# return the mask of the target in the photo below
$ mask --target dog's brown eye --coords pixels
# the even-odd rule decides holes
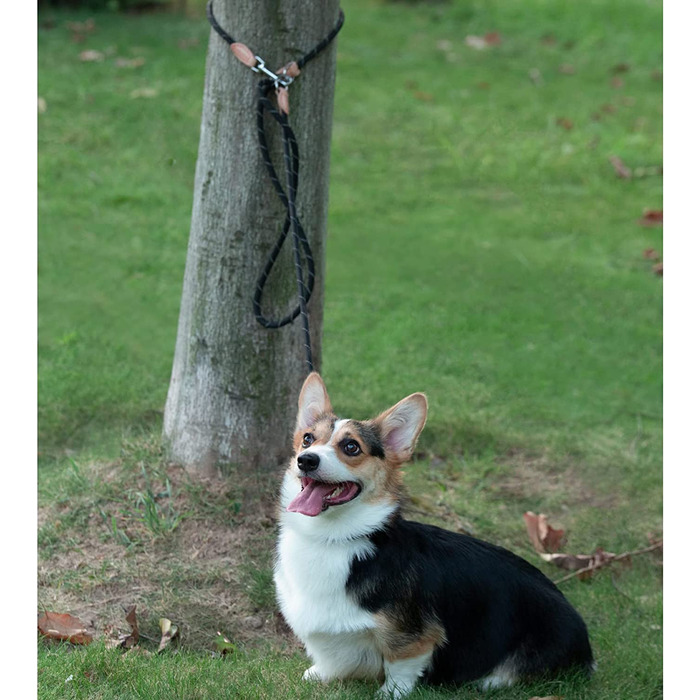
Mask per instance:
[[[356,441],[352,440],[347,440],[342,444],[342,448],[345,453],[349,456],[356,456],[360,454],[361,450],[360,445]]]
[[[302,442],[302,446],[305,448],[309,447],[314,441],[315,439],[313,435],[309,433],[307,433],[303,435]]]

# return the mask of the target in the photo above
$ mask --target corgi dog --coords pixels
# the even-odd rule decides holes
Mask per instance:
[[[378,694],[395,699],[409,694],[417,682],[452,685],[481,679],[483,689],[509,685],[521,678],[577,667],[592,672],[594,664],[585,623],[559,590],[535,567],[507,550],[475,538],[402,518],[402,467],[410,459],[427,417],[427,399],[423,393],[414,393],[370,421],[339,419],[333,412],[326,388],[319,374],[311,372],[300,391],[294,439],[294,456],[284,475],[281,491],[280,525],[274,576],[280,610],[314,662],[302,678],[315,682],[356,677],[384,682]]]

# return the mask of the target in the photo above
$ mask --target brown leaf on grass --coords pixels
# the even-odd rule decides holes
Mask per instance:
[[[131,99],[146,98],[153,98],[158,96],[158,90],[153,88],[145,87],[143,88],[138,88],[131,91],[130,96]]]
[[[571,130],[574,126],[573,121],[567,118],[561,117],[556,119],[556,124],[566,130]]]
[[[655,249],[651,248],[644,249],[643,256],[645,259],[652,260],[656,261],[660,259],[660,255]],[[655,544],[651,540],[650,538],[650,544]]]
[[[567,75],[573,75],[577,72],[574,66],[570,64],[561,64],[558,69],[559,73]]]
[[[139,632],[136,614],[136,606],[134,605],[127,609],[125,618],[131,629],[131,633],[125,636],[123,646],[127,648],[130,648],[138,644],[139,638]]]
[[[610,81],[610,86],[615,89],[619,89],[623,88],[625,84],[624,80],[620,77],[618,76],[614,76]]]
[[[118,67],[132,68],[136,68],[145,65],[145,57],[136,57],[131,59],[122,57],[117,57],[114,64]]]
[[[430,102],[434,100],[434,94],[426,92],[417,90],[413,92],[413,96],[417,99],[421,101]]]
[[[540,553],[551,552],[556,552],[559,548],[564,540],[564,530],[557,530],[553,528],[548,524],[546,515],[542,514],[538,514],[528,511],[523,516],[529,537],[536,551]]]
[[[195,47],[199,46],[200,42],[199,38],[183,38],[178,40],[178,49],[184,50]]]
[[[81,43],[85,41],[88,35],[95,31],[95,23],[93,19],[89,19],[84,22],[69,22],[65,25],[71,33],[71,41],[74,43]]]
[[[464,43],[468,46],[476,50],[483,50],[492,46],[497,46],[501,44],[502,39],[499,32],[489,32],[482,36],[472,35],[467,35],[464,40]]]
[[[488,46],[488,44],[484,37],[473,35],[469,35],[465,37],[464,43],[471,48],[477,50],[485,50]]]
[[[71,32],[80,33],[91,33],[95,31],[96,25],[94,19],[90,18],[83,22],[67,22],[66,26]]]
[[[43,612],[38,619],[38,628],[41,634],[52,639],[67,641],[74,644],[90,644],[93,640],[92,635],[87,632],[85,624],[79,619],[67,613]]]
[[[658,535],[651,532],[647,532],[647,537],[649,544],[653,546],[656,545],[660,545],[658,550],[659,554],[663,554],[663,535]]]
[[[546,34],[540,37],[540,43],[545,46],[553,46],[557,44],[557,40],[555,36],[551,34]]]
[[[611,72],[615,74],[619,74],[629,72],[630,68],[630,64],[623,62],[619,63],[612,67]]]
[[[663,264],[664,263],[661,262],[657,263],[652,267],[652,271],[658,276],[663,276]]]
[[[638,220],[637,224],[644,226],[654,226],[663,224],[663,210],[645,210],[643,216]]]
[[[576,555],[560,553],[541,553],[540,556],[546,561],[568,571],[579,571],[578,578],[584,580],[588,578],[592,575],[593,571],[588,569],[596,568],[613,559],[616,555],[598,548],[593,554],[587,555]]]
[[[167,647],[174,638],[178,636],[179,632],[179,628],[166,618],[161,618],[159,622],[162,636],[160,642],[157,652],[158,653]]]
[[[95,50],[86,50],[80,53],[80,60],[84,62],[98,62],[103,61],[105,56],[102,52]]]
[[[536,68],[532,68],[529,72],[529,77],[533,84],[537,85],[541,85],[544,81],[541,74],[540,70]]]
[[[136,606],[134,605],[126,610],[125,618],[131,629],[131,633],[120,633],[115,639],[113,636],[114,630],[111,626],[105,629],[105,644],[107,648],[122,648],[131,649],[137,645],[140,637],[136,613]]]
[[[632,175],[632,171],[627,167],[619,157],[614,155],[609,157],[609,161],[615,170],[616,174],[621,178],[626,179],[630,179]]]

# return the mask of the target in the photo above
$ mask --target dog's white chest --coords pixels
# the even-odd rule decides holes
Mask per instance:
[[[278,601],[286,619],[298,637],[305,641],[311,634],[324,633],[335,634],[368,630],[375,626],[372,615],[360,607],[347,595],[345,586],[353,559],[357,557],[364,558],[372,552],[373,546],[365,539],[329,543],[310,538],[289,528],[282,528],[278,544],[278,557],[275,569],[275,579]]]

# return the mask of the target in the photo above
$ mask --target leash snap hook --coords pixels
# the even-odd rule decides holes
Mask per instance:
[[[286,66],[277,73],[270,70],[262,57],[255,55],[256,64],[252,66],[252,70],[257,73],[262,73],[273,81],[275,89],[287,88],[294,81],[294,76],[288,73]]]
[[[259,56],[255,55],[254,57],[257,64],[251,67],[254,72],[259,73],[263,73],[273,80],[277,78],[276,74],[266,67],[265,61]]]
[[[280,72],[276,74],[275,83],[275,88],[287,88],[294,81],[294,77],[288,74],[286,65]]]

